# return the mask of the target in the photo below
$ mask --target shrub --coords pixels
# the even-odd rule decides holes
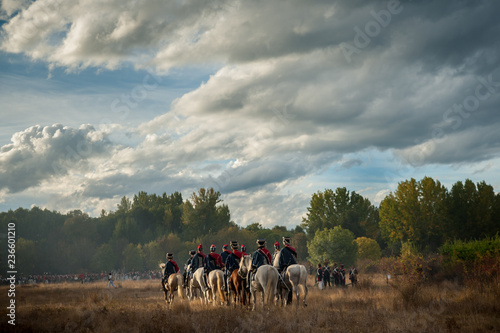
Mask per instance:
[[[498,234],[494,237],[466,242],[458,240],[453,242],[446,242],[440,249],[441,254],[445,257],[444,263],[445,269],[449,276],[454,276],[463,281],[474,283],[476,282],[483,283],[500,280],[500,237]]]

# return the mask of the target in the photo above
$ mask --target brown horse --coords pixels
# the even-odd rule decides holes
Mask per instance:
[[[183,277],[180,273],[176,273],[170,275],[167,281],[162,280],[162,287],[165,296],[165,300],[167,304],[171,304],[174,299],[175,291],[177,291],[180,298],[185,299],[186,297],[184,290],[182,286],[183,282]],[[163,271],[165,264],[161,263],[160,266]]]
[[[233,300],[235,304],[246,305],[246,301],[247,293],[245,286],[245,280],[238,274],[239,270],[240,269],[234,269],[230,277],[229,289],[233,294]]]

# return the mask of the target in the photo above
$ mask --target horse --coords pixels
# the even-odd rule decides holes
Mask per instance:
[[[307,282],[307,270],[304,265],[296,264],[287,267],[284,276],[284,280],[286,284],[286,287],[282,289],[288,297],[284,298],[289,300],[288,305],[294,294],[296,295],[297,307],[302,293],[303,297],[303,306],[307,306],[306,298],[308,293]],[[293,293],[290,297],[290,293]]]
[[[233,293],[233,300],[235,304],[239,303],[241,305],[246,305],[246,298],[247,292],[245,286],[245,277],[240,276],[239,272],[239,268],[236,269],[232,271],[230,278],[229,287],[229,288]]]
[[[295,264],[289,266],[286,271],[283,278],[280,278],[278,285],[277,302],[281,299],[281,303],[283,306],[284,299],[287,305],[292,303],[293,293],[296,293],[297,302],[299,301],[300,289],[302,289],[302,294],[304,295],[303,304],[307,307],[306,298],[308,291],[306,283],[307,277],[307,270],[304,265]],[[273,259],[273,266],[279,270],[279,256],[280,252],[275,252]]]
[[[170,275],[167,282],[162,279],[162,288],[164,292],[165,296],[165,300],[167,304],[171,304],[174,299],[175,291],[177,291],[180,298],[185,299],[186,297],[184,290],[182,286],[183,282],[183,277],[180,273],[176,273]],[[164,270],[165,264],[164,263],[160,264],[160,269]]]
[[[226,300],[224,289],[224,274],[221,270],[217,269],[211,271],[208,276],[207,280],[207,284],[209,289],[209,299],[213,299],[214,305],[216,305],[216,296],[218,291],[221,304],[223,306]]]
[[[205,276],[204,268],[200,266],[193,274],[191,279],[189,283],[189,297],[191,300],[196,296],[194,295],[199,289],[200,293],[200,298],[201,302],[205,302],[205,304],[208,300],[207,294],[208,290],[208,288],[205,281]]]
[[[256,296],[257,292],[262,292],[262,297],[263,307],[272,304],[275,297],[279,278],[279,274],[276,268],[270,265],[261,265],[254,274],[254,279],[250,283],[250,290],[253,301],[252,311],[256,309],[257,298]],[[251,268],[252,264],[251,256],[247,255],[241,258],[239,267],[240,275],[247,276]]]

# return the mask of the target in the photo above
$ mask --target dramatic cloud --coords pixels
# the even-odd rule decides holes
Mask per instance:
[[[377,203],[402,178],[424,172],[423,168],[455,168],[462,166],[490,173],[493,168],[483,166],[500,159],[500,112],[500,22],[498,18],[500,4],[492,0],[440,2],[416,1],[190,1],[157,1],[40,0],[35,2],[4,2],[1,48],[6,54],[22,53],[32,60],[47,63],[51,72],[60,68],[76,74],[90,68],[119,71],[124,67],[148,70],[136,87],[126,87],[105,107],[115,110],[117,105],[131,111],[130,105],[134,105],[134,120],[120,126],[99,127],[102,116],[81,123],[91,123],[97,129],[87,126],[76,129],[62,126],[34,127],[14,134],[12,143],[1,147],[0,191],[19,192],[42,187],[57,197],[58,189],[47,184],[54,176],[62,176],[72,189],[60,194],[63,202],[74,200],[89,207],[143,190],[158,192],[179,190],[188,195],[199,187],[212,186],[223,193],[238,221],[245,224],[258,220],[270,224],[285,223],[298,224],[311,193],[330,187],[355,185]],[[172,80],[196,69],[213,74],[173,97],[173,102],[151,111],[148,101],[153,95],[149,83],[154,82],[156,95],[175,88]],[[77,151],[78,142],[84,142],[92,153],[67,166],[68,146]],[[369,155],[374,152],[387,159],[374,167]],[[22,105],[3,96],[2,103]],[[354,172],[363,169],[365,183]],[[279,214],[272,209],[280,205]],[[303,203],[297,207],[291,200]]]
[[[5,145],[0,149],[0,189],[6,189],[11,192],[18,192],[39,185],[42,181],[50,179],[56,182],[56,177],[66,175],[69,170],[74,171],[78,170],[84,171],[88,168],[90,159],[101,156],[108,151],[108,144],[105,134],[97,131],[92,126],[83,125],[78,129],[69,128],[58,124],[44,127],[35,126],[13,135],[11,144]]]

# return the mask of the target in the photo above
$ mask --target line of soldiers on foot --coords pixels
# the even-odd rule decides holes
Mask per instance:
[[[333,268],[330,268],[327,263],[323,268],[321,264],[318,264],[318,268],[316,274],[316,280],[320,289],[323,289],[327,287],[346,287],[346,271],[343,264],[338,265],[334,262]],[[352,266],[349,272],[349,278],[353,287],[357,282],[358,270],[353,266]]]
[[[213,243],[210,247],[210,254],[203,253],[203,245],[199,244],[197,250],[193,250],[189,251],[190,257],[184,265],[183,280],[183,287],[187,287],[195,272],[199,267],[204,267],[204,278],[206,283],[206,278],[211,271],[218,269],[224,271],[225,281],[224,289],[228,291],[229,279],[233,271],[239,268],[240,261],[242,257],[248,255],[246,251],[247,250],[245,245],[238,246],[238,241],[230,241],[231,249],[228,244],[224,244],[220,254],[216,253],[217,248]],[[290,244],[290,237],[283,237],[283,247],[281,250],[278,242],[274,243],[275,252],[272,255],[266,247],[266,241],[263,239],[257,239],[257,249],[251,254],[252,262],[252,266],[247,277],[244,280],[251,281],[256,270],[263,265],[272,265],[283,275],[287,267],[297,263],[297,252]],[[179,272],[178,264],[174,261],[172,253],[166,253],[167,261],[165,265],[163,273],[162,286],[164,287],[170,275]],[[244,287],[248,288],[248,284]]]

